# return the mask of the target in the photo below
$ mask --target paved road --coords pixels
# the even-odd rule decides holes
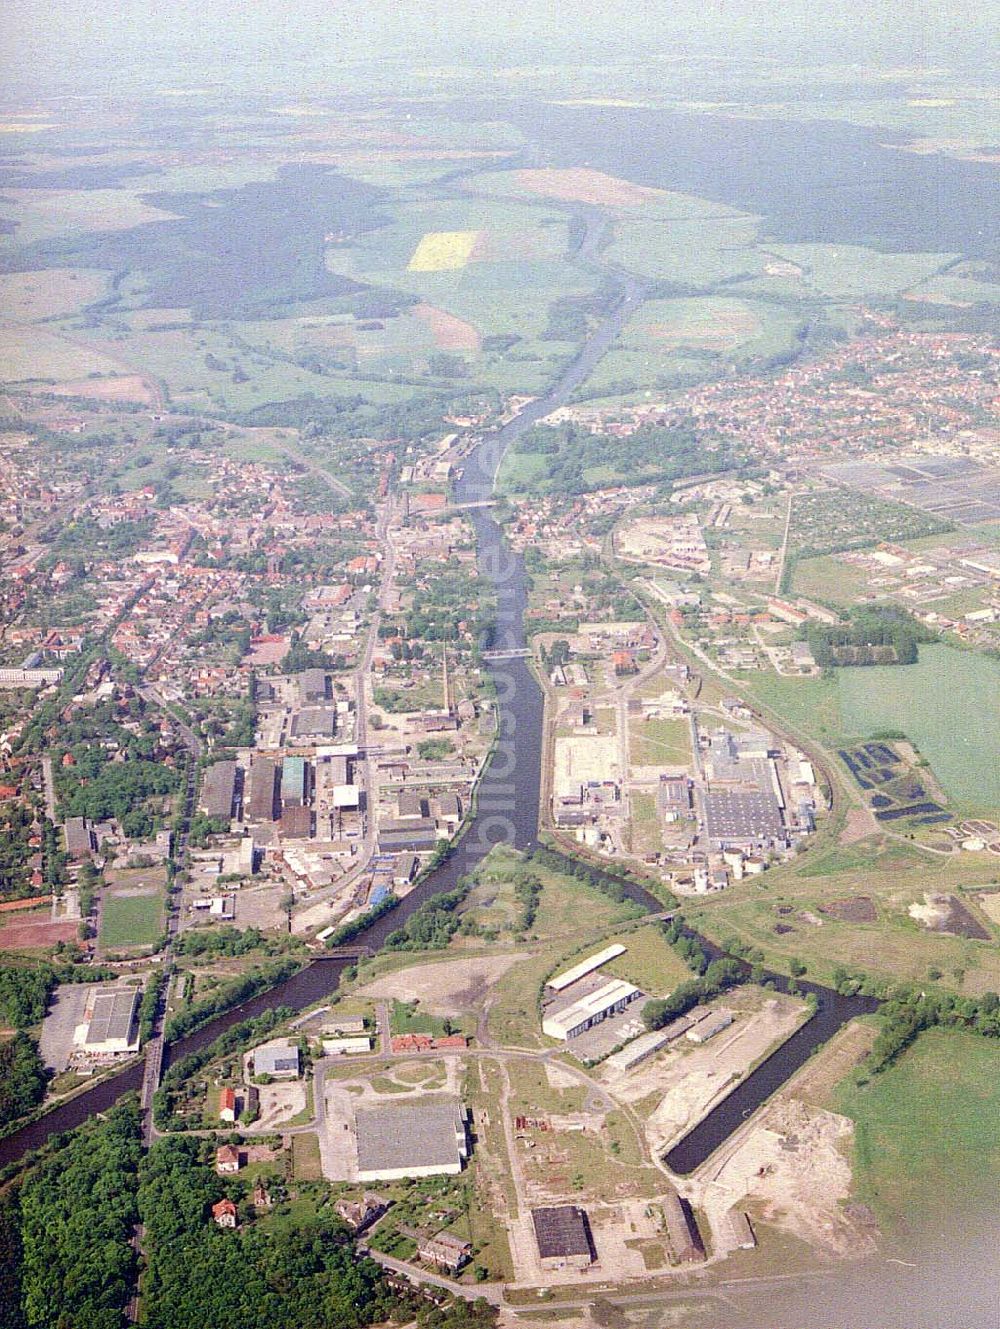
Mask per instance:
[[[49,821],[56,825],[56,804],[52,763],[51,757],[47,755],[42,758],[42,767],[44,783],[46,814]]]

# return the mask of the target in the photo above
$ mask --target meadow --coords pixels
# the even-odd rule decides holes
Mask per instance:
[[[92,373],[109,373],[117,370],[120,366],[109,356],[96,349],[92,350],[73,343],[44,328],[32,328],[28,336],[22,327],[0,326],[0,382],[18,383],[34,380],[68,380],[82,378]]]
[[[742,365],[792,352],[800,322],[795,312],[779,305],[724,296],[705,296],[649,300],[627,325],[618,341],[592,372],[584,392],[587,399],[630,394],[714,376],[725,362]]]
[[[885,253],[859,245],[805,244],[769,246],[772,253],[802,268],[804,281],[818,293],[831,298],[847,300],[896,294],[933,275],[957,258],[956,254],[928,253]]]
[[[0,274],[0,310],[5,321],[33,322],[73,313],[104,295],[107,287],[107,275],[102,272],[54,268],[35,272],[16,272]]]
[[[882,729],[901,729],[920,748],[949,797],[966,812],[996,816],[1000,801],[1000,661],[942,645],[921,646],[919,663],[903,667],[882,667],[838,670],[838,691],[843,727],[849,733],[865,736]]]
[[[897,1235],[918,1225],[925,1231],[931,1222],[946,1222],[961,1213],[967,1218],[994,1208],[1000,1159],[995,1126],[1000,1117],[1000,1050],[996,1043],[970,1033],[934,1029],[924,1033],[896,1063],[863,1087],[846,1080],[835,1094],[832,1107],[855,1120],[853,1160],[858,1197],[872,1207],[884,1228]]]
[[[100,944],[104,949],[113,949],[117,947],[136,947],[152,945],[160,935],[163,925],[162,899],[159,891],[153,890],[146,894],[105,892],[101,905]]]

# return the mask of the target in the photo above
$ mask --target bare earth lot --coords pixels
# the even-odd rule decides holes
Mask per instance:
[[[61,941],[72,941],[76,936],[79,924],[75,922],[53,922],[46,918],[35,921],[24,921],[6,923],[0,926],[0,949],[9,950],[50,947]]]
[[[446,1016],[480,1003],[494,984],[514,965],[524,960],[525,953],[490,957],[472,957],[410,967],[374,980],[357,990],[357,996],[380,999],[417,1000],[423,1009],[432,1014]]]

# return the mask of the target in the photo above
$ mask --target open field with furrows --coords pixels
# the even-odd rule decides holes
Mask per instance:
[[[482,235],[478,231],[427,232],[420,240],[407,266],[410,272],[432,272],[464,268],[471,259]]]
[[[114,359],[97,349],[89,349],[59,336],[50,330],[38,327],[31,329],[29,334],[24,328],[0,326],[0,381],[13,384],[37,380],[49,380],[53,382],[83,378],[92,373],[105,374],[116,372],[119,367]]]
[[[852,1159],[857,1197],[872,1206],[885,1229],[894,1234],[928,1226],[929,1221],[975,1226],[980,1216],[994,1211],[1000,1160],[995,1125],[1000,1116],[1000,1050],[995,1041],[964,1032],[935,1029],[922,1034],[895,1064],[861,1088],[846,1080],[835,1094],[833,1107],[855,1120],[855,1135]]]
[[[48,270],[0,274],[0,320],[17,322],[33,322],[73,313],[103,296],[107,287],[107,274],[95,271],[53,268]]]
[[[938,272],[958,256],[954,254],[908,253],[884,253],[860,246],[820,244],[769,245],[770,252],[797,265],[802,270],[804,282],[821,294],[836,299],[853,299],[898,293]]]

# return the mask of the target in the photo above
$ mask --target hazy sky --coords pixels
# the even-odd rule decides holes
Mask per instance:
[[[50,69],[118,59],[127,61],[132,75],[175,54],[189,73],[202,59],[211,64],[222,56],[244,63],[399,56],[453,63],[485,59],[516,63],[573,58],[642,59],[647,51],[667,53],[707,48],[724,55],[768,52],[817,61],[875,57],[886,63],[984,58],[991,30],[996,35],[996,5],[989,0],[834,0],[826,5],[810,0],[550,0],[261,0],[6,0],[0,13],[0,46],[6,74],[20,82],[33,65],[41,77]]]

